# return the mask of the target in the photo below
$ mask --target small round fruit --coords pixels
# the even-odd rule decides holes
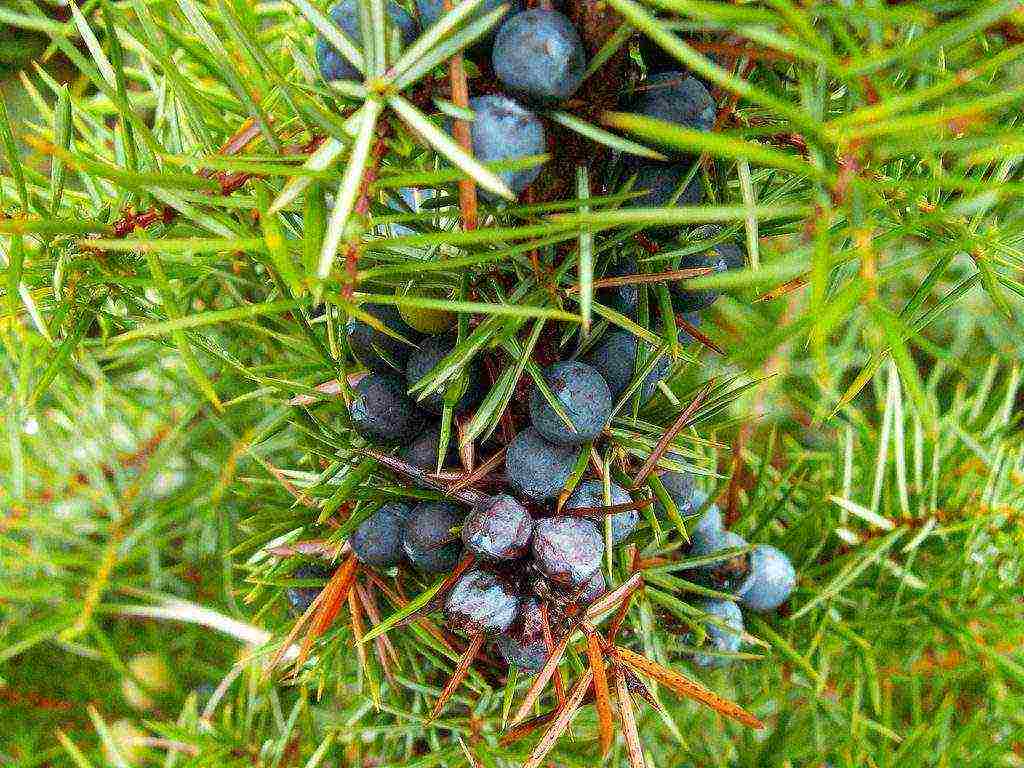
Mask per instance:
[[[463,524],[461,534],[465,548],[479,558],[494,560],[513,560],[522,557],[528,550],[533,528],[533,520],[528,511],[516,500],[510,496],[502,494],[484,499],[470,511]]]
[[[286,589],[286,596],[293,612],[297,615],[304,614],[322,590],[322,587],[290,587]],[[300,565],[292,574],[291,578],[297,580],[317,580],[325,582],[332,576],[333,571],[326,566],[310,563]]]
[[[511,487],[524,497],[538,501],[550,500],[556,498],[567,482],[576,464],[578,452],[575,448],[553,444],[544,439],[537,430],[531,427],[520,431],[507,448],[505,463],[506,474]]]
[[[626,330],[616,329],[605,333],[594,347],[587,354],[584,361],[600,373],[608,385],[611,396],[615,401],[625,392],[635,375],[638,341],[635,335]],[[640,390],[641,402],[645,402],[652,397],[657,389],[657,384],[667,376],[671,368],[671,361],[666,355],[662,355],[645,377]],[[649,355],[654,351],[651,345],[643,341],[645,353]]]
[[[386,442],[393,442],[410,439],[422,428],[422,418],[414,403],[405,393],[404,383],[398,377],[387,374],[370,373],[360,380],[353,389],[353,397],[350,408],[350,415],[354,429],[365,439]]]
[[[455,339],[451,335],[428,337],[409,358],[406,375],[406,383],[410,389],[438,365],[454,348]],[[461,413],[477,404],[485,393],[482,370],[476,362],[470,362],[465,369],[465,388],[454,406],[454,413]],[[437,415],[442,413],[444,401],[444,392],[434,392],[421,400],[419,404],[424,410]]]
[[[571,430],[555,411],[538,388],[534,387],[531,397],[529,408],[532,424],[545,439],[561,445],[577,446],[595,439],[602,431],[610,416],[613,404],[608,385],[598,371],[591,366],[577,361],[563,361],[552,365],[544,370],[544,380],[568,416],[575,429]]]
[[[577,589],[573,596],[578,605],[582,607],[588,606],[607,591],[607,584],[604,573],[599,569],[583,586]]]
[[[349,80],[361,81],[364,77],[347,59],[321,35],[316,40],[315,53],[321,75],[326,81]],[[330,9],[330,16],[333,21],[357,48],[362,49],[363,37],[362,33],[358,0],[342,0]],[[399,31],[404,45],[409,45],[415,38],[418,32],[418,24],[395,0],[390,0],[387,4],[387,14],[393,28]]]
[[[524,158],[545,153],[547,148],[545,132],[542,124],[535,114],[508,97],[496,94],[470,99],[469,105],[476,115],[470,127],[474,157],[480,162],[487,163]],[[498,174],[515,195],[522,192],[540,175],[540,165],[520,170],[498,172]],[[484,198],[493,202],[497,196],[485,191],[481,193]]]
[[[711,563],[698,569],[703,579],[714,588],[722,591],[735,592],[748,576],[750,572],[748,555],[744,553]],[[749,546],[742,536],[730,531],[724,531],[720,536],[711,538],[698,547],[696,540],[690,551],[691,557],[707,557],[729,550]]]
[[[745,258],[742,249],[734,243],[722,242],[714,245],[708,250],[701,253],[693,253],[682,257],[679,261],[679,268],[710,268],[713,274],[721,274],[727,271],[743,269],[745,265]],[[720,296],[718,289],[687,289],[688,281],[683,280],[675,283],[671,286],[673,305],[679,312],[698,312],[711,306]],[[716,237],[719,231],[712,227],[704,227],[694,233],[694,237],[701,239]]]
[[[700,205],[705,199],[704,187],[697,173],[683,186],[690,174],[690,164],[685,162],[670,164],[630,159],[624,163],[625,171],[624,181],[633,178],[631,191],[645,193],[634,198],[630,198],[624,205],[628,207],[678,207]]]
[[[710,599],[705,601],[701,606],[705,613],[727,625],[725,627],[705,621],[706,643],[711,651],[718,653],[735,653],[740,650],[744,628],[742,614],[738,606],[732,601]],[[694,655],[694,663],[703,668],[715,668],[727,666],[733,660],[727,657],[699,653]]]
[[[462,523],[463,513],[455,506],[445,502],[427,502],[416,505],[402,530],[402,544],[406,557],[414,567],[425,572],[442,572],[450,570],[458,563],[462,550],[461,541],[451,530]]]
[[[588,582],[600,568],[604,547],[603,538],[593,523],[580,517],[560,516],[540,520],[535,524],[533,544],[534,562],[547,579],[556,585],[579,587]]]
[[[692,475],[688,472],[684,471],[667,470],[657,476],[675,505],[680,516],[685,516],[693,511],[694,488]],[[657,514],[664,515],[668,512],[659,501],[656,506]]]
[[[643,89],[636,100],[634,110],[644,116],[698,130],[709,131],[713,129],[717,113],[716,104],[705,86],[698,79],[678,71],[667,71],[649,77],[643,84]]]
[[[736,591],[741,603],[750,610],[763,613],[774,610],[787,600],[795,587],[796,579],[795,571],[789,558],[784,552],[770,545],[757,545],[749,554],[749,574]]]
[[[493,48],[492,61],[495,74],[509,89],[525,97],[543,102],[563,100],[573,95],[581,85],[586,65],[586,55],[580,35],[567,17],[558,11],[534,7],[506,19],[498,31]]]
[[[450,330],[456,323],[456,315],[448,310],[428,309],[409,306],[400,306],[399,313],[405,323],[420,333],[432,335],[442,334]],[[420,295],[432,298],[451,300],[451,295],[439,289],[431,289]]]
[[[637,284],[625,284],[598,289],[599,300],[609,307],[632,319],[636,319],[639,302],[639,288]],[[638,274],[638,265],[634,258],[627,256],[618,259],[605,271],[605,277],[609,278],[629,276]]]
[[[443,611],[449,629],[471,635],[480,634],[493,635],[506,631],[514,621],[519,611],[521,599],[516,583],[505,574],[481,568],[468,570],[453,585],[446,598]]]
[[[387,503],[360,524],[350,538],[349,542],[358,560],[367,565],[379,568],[387,568],[398,564],[402,557],[402,531],[411,511],[407,505],[399,503]]]
[[[604,494],[604,482],[594,479],[586,479],[580,483],[564,504],[563,510],[606,506]],[[634,530],[639,520],[639,514],[636,509],[611,514],[611,531],[613,544],[618,544],[625,540]],[[632,499],[628,492],[614,483],[610,483],[610,506],[632,503]],[[601,534],[604,530],[604,515],[595,514],[593,518]]]
[[[720,510],[716,504],[712,503],[696,521],[688,531],[693,547],[700,551],[708,551],[724,535],[725,531]],[[700,493],[702,497],[699,504],[695,503],[691,506],[693,510],[699,509],[707,497]]]
[[[404,373],[409,358],[421,336],[404,322],[394,306],[381,304],[365,304],[360,308],[376,318],[385,326],[411,343],[406,343],[384,333],[353,317],[349,317],[346,326],[346,334],[349,346],[356,359],[370,370],[379,373]]]
[[[440,429],[434,425],[427,428],[399,450],[398,457],[413,466],[433,473],[437,468],[437,461],[440,442]],[[448,451],[442,466],[450,468],[459,465],[460,460],[455,445],[456,435],[452,434],[449,440]]]
[[[433,24],[445,13],[444,0],[416,0],[416,6],[424,29]],[[470,18],[476,19],[493,11],[502,4],[502,0],[484,0]],[[517,13],[523,8],[522,0],[514,0],[505,18]]]
[[[526,598],[522,602],[517,616],[509,628],[495,638],[495,644],[501,656],[509,666],[515,666],[522,672],[531,676],[540,671],[547,659],[547,647],[544,640],[543,623],[540,601],[535,598]]]

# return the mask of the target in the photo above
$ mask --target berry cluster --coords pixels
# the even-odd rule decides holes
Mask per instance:
[[[741,607],[760,613],[774,611],[788,599],[795,585],[795,571],[787,555],[772,545],[759,544],[750,548],[744,537],[725,529],[719,508],[712,502],[690,531],[691,545],[690,556],[694,558],[718,558],[695,569],[695,580],[713,589],[733,594],[737,600],[707,599],[700,606],[712,620],[706,624],[706,641],[709,653],[695,654],[694,662],[703,667],[719,667],[730,663],[729,655],[740,650],[744,628]],[[699,508],[707,505],[707,498],[695,491],[690,508]]]
[[[456,339],[450,332],[449,313],[421,312],[401,312],[390,305],[376,304],[363,306],[375,325],[351,317],[345,329],[350,351],[370,372],[354,385],[350,415],[354,429],[367,440],[388,443],[403,442],[400,455],[403,460],[423,470],[436,467],[440,441],[439,429],[434,419],[441,414],[446,402],[457,415],[476,405],[484,394],[483,377],[478,365],[469,365],[462,376],[444,393],[433,393],[417,403],[406,393],[450,353]],[[450,465],[456,460],[454,455],[447,455],[442,465]],[[428,336],[424,331],[436,331]]]
[[[444,311],[404,309],[418,303],[398,300],[396,304],[362,304],[345,327],[348,351],[368,372],[353,381],[349,410],[351,426],[367,443],[397,446],[395,454],[372,454],[401,464],[390,468],[442,496],[418,504],[386,503],[361,522],[348,539],[352,555],[333,577],[339,585],[352,581],[357,562],[370,569],[410,567],[424,574],[447,574],[424,611],[440,610],[449,630],[469,636],[469,647],[438,703],[440,708],[486,639],[503,659],[543,686],[558,662],[553,649],[578,629],[586,633],[590,654],[611,653],[624,687],[628,652],[614,642],[633,591],[643,581],[634,547],[631,582],[592,606],[608,589],[602,563],[618,561],[607,548],[627,546],[642,527],[640,509],[654,506],[645,516],[653,527],[674,508],[690,525],[692,580],[715,592],[733,596],[701,603],[706,629],[695,634],[704,645],[693,650],[696,665],[707,667],[726,664],[739,648],[744,624],[741,609],[770,612],[788,598],[796,578],[786,555],[771,546],[751,546],[723,526],[721,512],[697,492],[684,460],[662,446],[634,480],[627,480],[631,462],[609,439],[612,417],[629,398],[642,406],[661,392],[675,402],[669,383],[674,367],[667,346],[658,349],[621,320],[611,328],[595,327],[570,356],[534,353],[533,388],[503,416],[502,444],[479,469],[446,486],[462,463],[449,448],[448,427],[470,415],[488,392],[480,352],[452,355],[464,335],[453,331],[455,317]],[[557,141],[549,110],[586,102],[587,44],[567,15],[549,7],[527,8],[516,2],[495,33],[466,53],[495,80],[487,94],[468,99],[471,154],[484,164],[520,160],[547,153]],[[622,205],[643,208],[699,205],[708,193],[698,157],[681,152],[641,155],[612,152],[605,183],[625,192]],[[716,227],[702,227],[691,234],[713,244],[705,250],[684,249],[672,259],[677,270],[654,278],[666,283],[679,333],[700,338],[701,313],[719,298],[716,290],[691,288],[688,277],[743,268],[746,254]],[[718,106],[702,81],[676,69],[658,67],[637,89],[627,89],[621,106],[640,116],[703,132],[715,130]],[[597,286],[596,300],[636,323],[649,314],[641,311],[640,264],[628,252],[615,255]],[[442,0],[416,0],[417,19],[392,0],[387,5],[390,24],[405,44],[446,12]],[[452,204],[444,189],[400,188],[390,207],[413,212]],[[360,73],[320,38],[316,56],[325,81],[359,80]],[[358,47],[362,34],[358,1],[343,0],[330,11],[334,22]],[[516,196],[537,184],[542,167],[519,164],[498,174]],[[591,619],[620,598],[621,614],[606,638],[599,638]],[[649,498],[645,480],[652,471],[672,504]],[[656,250],[676,233],[657,226],[647,233]],[[311,603],[311,592],[293,589],[289,597],[297,608]],[[615,463],[590,462],[607,443]],[[498,0],[487,0],[476,13],[494,11]],[[391,236],[414,233],[394,223]],[[489,192],[479,191],[486,204],[499,202]],[[474,486],[469,495],[454,492]]]

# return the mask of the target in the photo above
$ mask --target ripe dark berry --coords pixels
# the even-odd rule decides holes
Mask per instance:
[[[624,393],[635,376],[638,338],[627,330],[615,329],[607,332],[602,336],[595,347],[588,352],[584,360],[601,374],[608,385],[612,398],[616,401]],[[653,397],[657,387],[657,383],[667,376],[671,368],[671,361],[666,355],[662,355],[645,377],[640,390],[641,403]],[[643,344],[646,354],[651,354],[654,350],[645,340]]]
[[[720,510],[716,504],[712,503],[698,519],[693,523],[688,532],[693,547],[700,551],[709,551],[723,535],[725,531]],[[697,492],[691,510],[699,509],[703,504],[706,497],[703,493]],[[685,514],[684,510],[681,514]]]
[[[604,485],[602,481],[594,479],[586,479],[580,483],[564,504],[564,509],[569,510],[590,507],[606,506],[604,494]],[[635,509],[617,513],[611,516],[611,532],[613,544],[618,544],[625,540],[634,530],[639,520],[639,513]],[[627,491],[616,484],[610,483],[610,505],[628,504],[633,501]],[[600,534],[604,532],[604,515],[595,515],[594,519]]]
[[[400,378],[387,374],[369,373],[353,387],[353,397],[350,408],[350,414],[354,429],[366,439],[387,442],[411,439],[422,427],[422,417],[412,400],[405,393],[404,383]]]
[[[481,568],[468,570],[453,585],[446,598],[443,611],[449,629],[472,635],[481,633],[491,635],[503,632],[508,629],[518,614],[521,601],[518,586],[513,579],[503,573],[488,569]]]
[[[556,498],[569,478],[576,463],[578,452],[575,448],[553,444],[544,439],[536,429],[528,428],[519,432],[507,448],[505,465],[508,481],[516,492],[530,499],[541,501]]]
[[[720,274],[730,270],[742,269],[745,263],[742,250],[736,245],[731,243],[719,243],[712,247],[709,251],[684,255],[679,261],[679,268],[712,268],[712,274]],[[718,289],[686,289],[688,281],[683,280],[671,285],[674,308],[681,312],[697,312],[711,306],[720,296]]]
[[[632,191],[645,193],[626,202],[626,207],[665,207],[671,204],[677,207],[699,205],[705,200],[705,192],[699,175],[695,174],[680,192],[680,189],[690,174],[690,163],[682,161],[672,164],[635,160],[630,159],[624,162],[624,181],[633,178]]]
[[[497,496],[485,498],[474,507],[464,521],[461,532],[463,543],[468,551],[480,558],[496,560],[513,560],[523,556],[528,550],[533,528],[533,520],[528,511],[516,500],[510,496],[502,494]]]
[[[359,525],[348,541],[359,561],[367,565],[380,568],[387,568],[398,564],[402,557],[402,531],[411,511],[407,505],[399,503],[390,503],[383,506]]]
[[[534,562],[547,579],[557,585],[579,587],[588,582],[600,568],[604,547],[603,538],[593,523],[582,518],[569,516],[561,516],[537,521],[534,531],[533,548]]]
[[[304,614],[322,590],[322,587],[288,587],[286,591],[286,596],[293,612],[297,615]],[[298,580],[321,580],[325,582],[333,575],[332,569],[324,565],[307,563],[301,565],[292,573],[291,578]]]
[[[648,117],[702,131],[710,131],[714,126],[717,113],[716,104],[705,86],[695,78],[678,71],[668,71],[653,75],[645,81],[634,106],[634,111]]]
[[[495,644],[502,657],[509,666],[515,666],[522,672],[528,675],[534,675],[543,667],[547,658],[547,648],[544,641],[543,624],[540,601],[535,598],[527,598],[522,601],[518,615],[508,629],[495,638]]]
[[[694,488],[692,475],[688,472],[684,471],[666,470],[660,474],[658,478],[673,501],[680,516],[685,516],[694,510]],[[659,502],[656,506],[656,510],[659,515],[667,514],[664,506]],[[669,457],[672,461],[679,461],[679,457]]]
[[[602,288],[598,291],[599,300],[609,307],[632,319],[636,319],[639,302],[639,287],[635,284],[624,285]],[[619,277],[638,274],[638,266],[636,260],[627,256],[619,259],[609,267],[605,273],[605,277]]]
[[[435,426],[428,427],[399,450],[398,454],[399,458],[415,467],[431,472],[435,471],[437,467],[437,460],[440,441],[440,429]],[[452,434],[449,440],[448,451],[442,467],[455,467],[459,465],[459,458],[455,447],[456,435]]]
[[[403,529],[402,543],[405,554],[412,565],[424,572],[444,572],[454,567],[460,558],[462,549],[461,541],[451,530],[462,523],[463,513],[454,505],[444,502],[426,502],[415,506]]]
[[[317,38],[315,54],[321,75],[326,81],[347,80],[362,80],[363,76],[359,72],[346,58],[321,36]],[[363,41],[358,0],[342,0],[330,9],[330,16],[335,23],[358,49],[363,49]],[[418,32],[418,24],[395,0],[390,0],[387,4],[387,13],[393,29],[399,30],[404,46],[410,44],[415,38]]]
[[[408,361],[406,377],[407,384],[410,389],[433,369],[444,358],[453,350],[455,340],[452,336],[431,336],[421,343],[419,349],[413,352]],[[484,396],[484,387],[482,375],[479,365],[470,362],[465,369],[465,387],[462,394],[454,405],[454,412],[460,413],[475,405]],[[418,402],[422,408],[434,414],[442,414],[444,398],[444,392],[434,392]]]
[[[424,29],[433,24],[445,13],[443,0],[416,0],[416,6]],[[485,0],[470,18],[474,19],[491,12],[501,4],[501,0]],[[520,0],[514,0],[505,18],[520,11],[524,5]]]
[[[699,568],[701,578],[714,588],[722,591],[735,592],[745,580],[750,572],[748,554],[740,554],[735,556],[706,565]],[[724,531],[720,536],[711,538],[698,547],[696,541],[690,551],[690,556],[710,556],[729,550],[747,546],[747,542],[742,536],[730,531]]]
[[[564,361],[552,365],[544,370],[544,379],[576,430],[572,431],[553,409],[538,388],[534,387],[529,407],[532,424],[545,439],[561,445],[580,445],[597,437],[603,429],[611,413],[613,403],[609,387],[599,372],[589,365],[576,361]]]
[[[792,563],[785,553],[770,545],[758,545],[749,553],[749,575],[738,588],[736,592],[742,604],[751,610],[759,612],[766,612],[776,609],[789,598],[795,586],[796,576]]]
[[[581,84],[586,66],[585,53],[581,38],[567,17],[557,11],[540,8],[534,8],[517,14],[504,21],[495,38],[492,58],[495,74],[511,90],[525,97],[543,102],[563,100],[574,94]]]
[[[404,373],[409,358],[421,336],[404,322],[394,306],[379,304],[367,304],[360,307],[365,311],[379,320],[385,326],[394,331],[411,343],[407,344],[384,333],[353,317],[349,318],[346,325],[346,333],[350,349],[357,360],[370,370],[379,373]]]
[[[603,571],[599,569],[575,595],[576,600],[579,605],[583,607],[589,606],[592,602],[603,595],[607,590],[607,582]]]
[[[737,653],[741,647],[744,624],[742,614],[738,606],[733,601],[717,600],[706,600],[701,606],[705,613],[727,625],[725,627],[708,622],[705,623],[706,643],[712,651],[723,653]],[[732,660],[726,657],[698,653],[694,655],[694,663],[705,668],[715,668],[727,666]]]
[[[508,97],[500,95],[489,95],[470,99],[469,105],[476,115],[470,126],[473,152],[476,159],[485,163],[522,158],[546,153],[546,139],[543,125],[535,114]],[[503,171],[498,174],[515,194],[522,193],[540,174],[540,165],[525,169],[513,171]],[[494,195],[482,191],[484,198],[494,201]]]

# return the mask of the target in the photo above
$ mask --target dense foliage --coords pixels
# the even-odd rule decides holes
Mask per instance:
[[[452,352],[417,385],[418,394],[451,393],[470,359],[486,370],[487,392],[464,419],[441,407],[439,439],[479,465],[526,422],[528,386],[551,360],[586,353],[605,335],[624,332],[673,362],[649,404],[639,368],[593,463],[634,476],[669,427],[688,415],[671,445],[742,536],[786,551],[798,569],[797,590],[781,615],[750,616],[740,660],[706,671],[691,662],[692,587],[672,567],[687,543],[676,521],[643,520],[633,559],[623,550],[603,565],[614,586],[639,568],[645,581],[623,623],[622,642],[740,704],[768,725],[755,732],[656,687],[661,709],[638,700],[639,729],[649,765],[1024,765],[1021,446],[1018,422],[1022,241],[1019,111],[1024,33],[1017,2],[729,2],[574,0],[562,8],[582,33],[589,62],[577,97],[541,108],[550,153],[508,166],[477,162],[460,132],[470,98],[502,91],[479,48],[506,9],[466,1],[398,53],[383,24],[362,41],[367,80],[326,84],[317,72],[315,34],[331,28],[320,3],[225,0],[102,0],[61,8],[15,0],[0,7],[0,64],[9,71],[0,105],[0,360],[4,439],[0,443],[0,759],[19,765],[520,765],[537,737],[503,744],[500,731],[530,682],[474,668],[440,720],[426,718],[458,657],[419,622],[389,628],[389,646],[353,638],[394,614],[403,600],[437,586],[432,577],[409,574],[354,623],[346,612],[310,645],[310,660],[290,677],[288,635],[295,622],[285,590],[323,586],[295,568],[328,559],[381,502],[438,498],[371,456],[348,415],[354,359],[345,322],[369,319],[367,303],[391,303],[406,315],[454,313]],[[627,108],[665,62],[707,82],[718,109],[714,133],[661,122]],[[679,184],[700,183],[704,203],[641,208],[614,158],[634,153],[694,157]],[[597,714],[586,705],[549,758],[567,766],[598,762]],[[636,322],[620,312],[603,282],[630,258],[640,276]],[[681,274],[695,254],[743,243],[748,266],[708,275]],[[724,293],[697,325],[672,311],[672,281],[683,279],[688,290]],[[523,199],[500,202],[507,172],[541,168]],[[585,643],[572,648],[561,670],[571,684],[587,666]],[[439,190],[418,212],[401,203],[398,188]],[[359,2],[365,20],[384,19],[383,2]],[[628,765],[621,736],[607,761]]]

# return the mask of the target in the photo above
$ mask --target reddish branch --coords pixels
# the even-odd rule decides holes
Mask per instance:
[[[115,237],[123,239],[137,229],[146,229],[157,223],[169,224],[177,217],[178,212],[170,206],[154,206],[144,211],[138,212],[131,209],[125,210],[120,218],[112,225]],[[219,186],[218,195],[229,196],[241,188],[251,179],[259,174],[244,172],[215,171],[211,169],[202,169],[196,176],[215,180]],[[231,156],[239,154],[251,144],[259,135],[259,129],[252,120],[245,122],[221,148],[217,154],[224,156]],[[291,146],[285,149],[286,155],[309,154],[315,151],[324,140],[324,136],[316,136],[304,144]]]

